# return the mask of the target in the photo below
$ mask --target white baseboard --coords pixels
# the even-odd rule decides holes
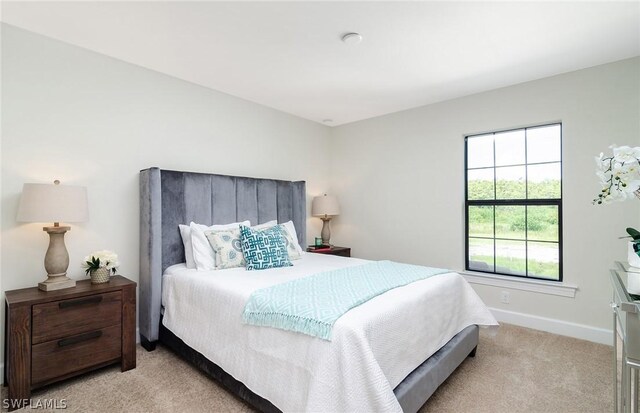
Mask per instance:
[[[493,308],[489,308],[498,321],[538,330],[589,341],[601,344],[612,345],[613,338],[612,334],[612,330],[594,327],[581,324],[516,312]]]
[[[0,363],[0,382],[4,382],[4,362],[2,363]],[[136,328],[136,344],[138,344],[140,343],[140,339],[139,330],[140,329]]]

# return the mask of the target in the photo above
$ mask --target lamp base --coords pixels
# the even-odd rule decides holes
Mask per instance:
[[[45,281],[38,283],[38,288],[43,291],[51,291],[75,287],[76,282],[66,276],[69,263],[69,256],[64,243],[64,234],[71,229],[67,226],[61,226],[54,224],[54,226],[42,228],[50,235],[50,242],[45,256],[44,265],[48,277]]]
[[[325,216],[327,217],[321,217],[321,218],[323,222],[323,226],[321,232],[321,236],[323,244],[324,245],[331,245],[330,242],[331,231],[330,226],[331,217]]]
[[[76,281],[67,277],[66,275],[49,275],[45,281],[38,283],[38,288],[43,291],[51,291],[69,288],[72,288],[76,286]]]

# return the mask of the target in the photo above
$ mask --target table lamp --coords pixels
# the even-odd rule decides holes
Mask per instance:
[[[46,226],[42,229],[50,235],[50,242],[45,256],[44,263],[48,276],[46,280],[38,284],[38,288],[43,291],[50,291],[74,287],[76,282],[66,276],[69,263],[69,256],[64,241],[64,234],[70,230],[70,226],[60,226],[60,222],[83,222],[88,220],[88,207],[86,187],[63,185],[57,180],[52,184],[46,184],[24,183],[22,195],[19,206],[17,220],[21,222],[53,222],[53,226]]]
[[[331,234],[330,225],[330,221],[333,216],[339,215],[340,211],[339,205],[336,197],[325,194],[321,196],[314,197],[312,201],[312,215],[321,218],[323,222],[323,227],[321,233],[322,240],[324,245],[330,245],[330,238]]]

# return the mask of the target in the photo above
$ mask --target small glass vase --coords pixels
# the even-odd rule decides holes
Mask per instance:
[[[640,268],[640,258],[634,249],[634,243],[635,242],[632,241],[628,242],[628,261],[629,265],[633,267]]]
[[[109,282],[110,278],[110,272],[111,271],[106,268],[102,267],[96,270],[92,271],[91,270],[90,276],[91,280],[91,284],[100,284]]]

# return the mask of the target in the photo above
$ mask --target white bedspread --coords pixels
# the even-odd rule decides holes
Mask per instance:
[[[323,271],[361,264],[363,260],[319,254],[306,254],[292,267],[249,272],[241,268],[204,272],[188,269],[183,263],[168,268],[163,279],[164,325],[191,347],[218,365],[257,394],[268,400],[284,412],[402,412],[393,390],[407,375],[468,325],[497,325],[496,320],[462,276],[456,273],[442,274],[389,291],[347,312],[334,324],[331,342],[294,332],[242,324],[242,314],[246,301],[254,290]]]

